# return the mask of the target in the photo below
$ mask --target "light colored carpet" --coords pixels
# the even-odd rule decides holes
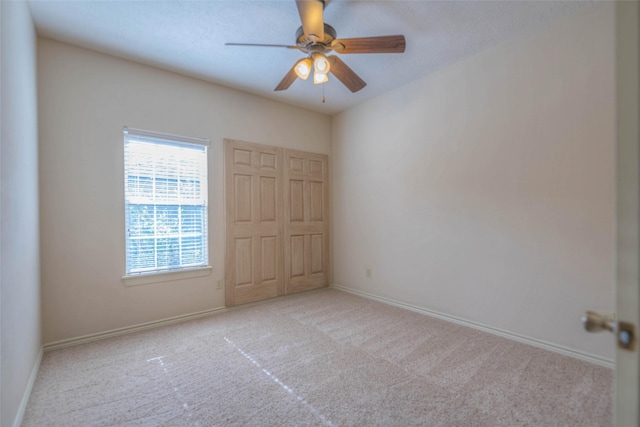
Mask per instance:
[[[612,426],[612,370],[335,290],[323,290],[272,300],[259,305],[196,320],[45,353],[26,412],[23,426],[224,426],[229,425],[282,426]]]

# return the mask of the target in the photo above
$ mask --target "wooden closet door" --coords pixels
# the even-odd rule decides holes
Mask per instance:
[[[284,219],[284,258],[285,294],[317,288],[328,285],[329,249],[328,235],[329,231],[328,214],[328,156],[291,150],[284,150],[284,196],[285,200]]]
[[[226,244],[226,305],[230,306],[282,295],[284,291],[282,249],[283,221],[282,166],[283,153],[281,148],[266,146],[231,140],[225,140]]]

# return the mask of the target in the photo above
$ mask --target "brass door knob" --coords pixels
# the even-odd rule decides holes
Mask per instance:
[[[635,351],[636,343],[636,334],[634,324],[622,321],[617,322],[610,317],[591,311],[587,311],[581,319],[585,329],[589,332],[599,332],[605,330],[612,332],[616,335],[617,344],[619,348],[631,351]]]
[[[616,322],[604,317],[600,314],[592,311],[587,311],[582,318],[582,322],[586,330],[590,332],[599,332],[605,330],[612,332],[616,332]]]

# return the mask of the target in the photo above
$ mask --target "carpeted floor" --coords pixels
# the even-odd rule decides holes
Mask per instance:
[[[196,320],[45,353],[25,415],[23,426],[323,426],[612,426],[612,370],[332,289],[272,300],[262,304]]]

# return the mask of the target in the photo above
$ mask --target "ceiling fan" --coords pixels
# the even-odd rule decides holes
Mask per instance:
[[[280,47],[300,50],[308,55],[297,61],[274,90],[278,91],[285,90],[298,78],[306,80],[313,70],[313,80],[315,84],[321,84],[327,82],[329,73],[333,74],[340,81],[352,92],[356,92],[367,86],[365,82],[337,56],[333,55],[327,56],[326,54],[333,51],[339,54],[386,53],[401,53],[405,51],[405,37],[401,35],[338,39],[335,29],[324,22],[323,13],[325,0],[295,0],[302,24],[296,33],[296,45],[261,44],[247,43],[224,43],[230,46]]]

